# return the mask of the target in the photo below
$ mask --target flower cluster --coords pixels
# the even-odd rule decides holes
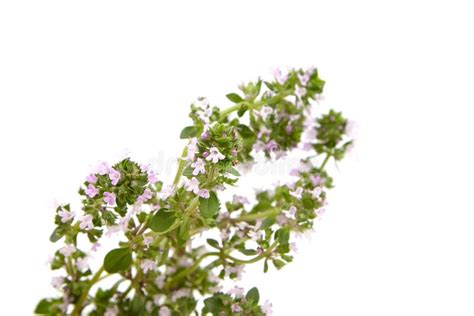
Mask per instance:
[[[163,184],[150,167],[125,159],[112,166],[102,162],[88,175],[79,190],[82,204],[77,210],[67,203],[56,208],[55,228],[50,238],[52,242],[61,243],[49,264],[55,274],[51,283],[60,295],[41,300],[35,309],[35,314],[48,315],[184,315],[198,314],[207,315],[269,315],[272,311],[272,303],[262,303],[257,288],[246,290],[237,286],[224,290],[222,281],[229,279],[237,282],[243,277],[246,265],[262,261],[264,273],[273,266],[279,270],[293,260],[296,251],[295,236],[312,228],[316,218],[322,215],[326,206],[327,191],[334,182],[325,169],[330,159],[341,160],[353,144],[348,135],[351,124],[340,113],[330,110],[328,114],[313,115],[312,106],[320,99],[324,84],[315,68],[305,70],[275,71],[273,80],[241,84],[239,93],[230,93],[226,96],[234,105],[224,110],[210,105],[208,99],[200,98],[191,105],[190,117],[193,123],[182,130],[180,137],[186,141],[173,183]],[[260,154],[267,159],[278,159],[297,148],[304,149],[307,155],[291,173],[291,181],[268,190],[257,192],[253,198],[235,195],[231,201],[220,202],[221,192],[236,185],[239,178],[238,165],[250,163]],[[120,239],[118,246],[106,253],[100,268],[94,271],[90,264],[103,240],[113,236]],[[202,237],[206,231],[216,231],[219,238]],[[100,282],[107,277],[115,281],[107,288]]]

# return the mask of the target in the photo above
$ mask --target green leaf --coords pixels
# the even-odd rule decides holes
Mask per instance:
[[[194,137],[197,135],[199,128],[195,126],[187,126],[181,131],[180,138],[182,139],[186,139]]]
[[[242,117],[248,109],[248,105],[244,104],[242,104],[237,113],[239,117]]]
[[[231,101],[235,103],[238,103],[243,101],[242,96],[241,98],[238,94],[234,93],[230,93],[225,96]]]
[[[242,124],[239,124],[237,127],[239,134],[244,138],[253,138],[255,137],[255,133],[246,125]]]
[[[255,287],[254,287],[247,292],[246,296],[246,300],[253,303],[254,304],[258,304],[259,300],[259,292],[257,288]]]
[[[212,247],[218,249],[220,249],[218,241],[217,241],[214,239],[207,239],[207,243]]]
[[[50,241],[54,243],[61,239],[64,235],[64,230],[60,227],[56,227],[56,228],[53,232],[50,237]]]
[[[231,166],[227,166],[225,169],[225,172],[238,177],[238,176],[242,176],[241,175],[235,168]]]
[[[176,216],[175,212],[167,212],[166,209],[159,209],[161,210],[157,211],[151,219],[149,226],[150,229],[156,232],[162,233],[166,232],[172,227],[176,220]]]
[[[35,309],[34,312],[36,314],[42,315],[46,315],[51,313],[50,306],[51,308],[52,301],[47,299],[42,299],[38,304]]]
[[[132,262],[132,254],[128,248],[118,248],[112,250],[105,256],[104,261],[104,269],[109,273],[113,273],[125,271],[131,266]]]
[[[199,207],[201,215],[205,218],[210,218],[217,214],[219,210],[219,201],[217,195],[212,191],[210,192],[210,196],[208,199],[204,198],[199,198]]]
[[[275,267],[279,270],[284,267],[286,263],[284,261],[277,259],[275,259],[272,261]]]
[[[247,256],[252,256],[257,254],[257,251],[253,249],[238,249],[238,251]]]

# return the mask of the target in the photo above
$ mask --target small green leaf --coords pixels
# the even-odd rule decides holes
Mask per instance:
[[[112,250],[105,256],[104,261],[104,269],[109,273],[113,273],[125,271],[131,266],[132,262],[132,254],[128,248],[118,248]]]
[[[212,247],[218,249],[220,249],[218,241],[217,241],[214,239],[207,239],[207,243]]]
[[[43,315],[47,315],[51,313],[50,306],[51,308],[52,301],[47,299],[42,299],[38,304],[35,309],[34,312],[36,314]]]
[[[238,103],[243,101],[242,96],[241,98],[238,94],[234,93],[230,93],[225,96],[231,101],[235,103]]]
[[[240,252],[245,255],[248,256],[252,256],[257,254],[257,251],[253,249],[239,249],[239,253]]]
[[[272,261],[275,267],[279,270],[285,266],[285,262],[281,260],[277,259],[275,259]]]
[[[176,216],[175,212],[167,212],[166,209],[161,209],[155,213],[151,219],[149,226],[150,229],[156,232],[162,233],[166,232],[172,227],[176,220]]]
[[[230,174],[239,177],[237,176],[241,176],[241,175],[234,167],[230,166],[229,166],[225,168],[225,172],[229,173]]]
[[[56,227],[56,228],[53,232],[50,237],[50,241],[54,243],[61,239],[64,235],[64,230],[60,227]]]
[[[206,199],[207,198],[199,198],[199,207],[201,215],[205,218],[210,218],[217,214],[219,210],[219,201],[217,196],[212,190],[210,193],[210,197]]]
[[[242,104],[237,113],[239,117],[242,117],[248,109],[248,105],[244,104]]]
[[[255,137],[255,133],[246,125],[242,124],[239,124],[237,127],[239,134],[244,138],[253,138]]]
[[[258,304],[259,300],[259,292],[257,288],[255,287],[254,287],[247,292],[246,296],[246,300],[253,303],[254,304]]]
[[[186,139],[194,137],[197,135],[199,128],[195,126],[187,126],[181,131],[180,138],[182,139]]]

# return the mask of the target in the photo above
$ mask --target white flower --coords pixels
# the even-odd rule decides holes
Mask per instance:
[[[90,230],[94,228],[94,225],[92,221],[93,219],[92,215],[88,214],[84,216],[83,216],[80,221],[80,226],[79,224],[80,229],[86,230]]]
[[[312,195],[314,199],[315,199],[319,198],[322,192],[322,191],[321,187],[317,187],[312,191]]]
[[[89,265],[87,261],[88,261],[88,257],[86,256],[87,257],[79,258],[77,260],[76,265],[79,271],[85,271],[89,269]]]
[[[155,271],[157,270],[157,266],[155,262],[154,261],[149,259],[144,259],[146,260],[143,260],[140,266],[145,274],[149,271]]]
[[[160,275],[155,278],[155,283],[158,288],[161,289],[164,287],[166,276],[164,275]]]
[[[303,191],[303,188],[299,187],[294,191],[290,191],[290,194],[295,197],[301,199]]]
[[[74,217],[74,213],[62,208],[58,213],[59,217],[60,216],[62,224],[63,223],[65,223],[73,219]]]
[[[209,151],[209,155],[206,158],[207,161],[211,161],[211,159],[213,163],[217,163],[220,159],[221,160],[225,159],[225,156],[219,152],[219,150],[215,147],[211,147]]]
[[[272,108],[269,106],[263,106],[260,111],[259,113],[263,120],[266,120],[267,117],[273,113],[273,108]],[[263,132],[268,135],[270,132],[264,125],[261,129],[261,131],[265,131]]]
[[[175,187],[171,185],[166,185],[159,194],[160,199],[164,200],[173,195],[175,191]]]
[[[149,236],[145,236],[143,241],[146,246],[149,247],[153,241],[153,237]]]
[[[229,290],[227,294],[231,295],[235,295],[236,298],[243,298],[244,296],[244,288],[236,286],[235,286]]]
[[[73,245],[67,244],[66,245],[59,250],[59,251],[63,256],[68,257],[72,255],[76,250],[76,249]]]
[[[286,224],[288,222],[288,218],[285,215],[281,214],[277,216],[276,220],[278,224],[282,226]]]
[[[64,283],[64,278],[60,276],[56,277],[53,277],[51,281],[51,284],[55,289],[60,290],[62,286]]]
[[[204,174],[205,172],[205,163],[203,159],[199,158],[196,161],[191,164],[191,167],[194,168],[193,172],[191,173],[195,176],[199,175],[200,173]]]
[[[297,209],[296,207],[292,205],[289,209],[288,212],[290,215],[294,217],[296,215]]]
[[[199,186],[199,182],[196,177],[193,177],[192,179],[188,181],[185,185],[186,189],[186,191],[191,192],[195,193],[193,194],[198,194],[200,190]]]

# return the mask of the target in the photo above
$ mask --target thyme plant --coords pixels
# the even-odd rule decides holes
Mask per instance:
[[[271,81],[258,80],[239,86],[239,92],[226,94],[232,105],[223,110],[208,103],[207,99],[200,98],[191,106],[190,117],[193,123],[182,130],[180,137],[186,141],[173,182],[168,184],[162,182],[148,166],[126,159],[111,165],[103,162],[86,178],[79,190],[82,206],[78,211],[68,204],[57,206],[55,218],[55,228],[49,240],[59,244],[49,266],[56,272],[51,285],[58,290],[58,297],[41,299],[35,310],[36,315],[160,315],[270,315],[272,307],[269,302],[261,303],[257,288],[246,290],[237,286],[226,292],[222,291],[222,281],[240,279],[246,265],[261,263],[265,273],[272,268],[280,269],[293,260],[295,235],[311,229],[316,219],[324,210],[327,189],[333,188],[333,181],[324,168],[330,160],[341,160],[352,143],[347,134],[350,123],[340,113],[332,110],[325,114],[311,110],[323,92],[324,82],[313,67],[306,70],[276,71]],[[251,164],[259,154],[270,160],[278,159],[295,149],[303,150],[305,156],[292,174],[294,182],[274,186],[271,190],[256,192],[255,197],[236,196],[230,201],[222,201],[221,192],[236,185],[240,176],[236,166],[240,164]],[[100,268],[93,270],[89,262],[103,239],[116,234],[121,241],[106,254]],[[218,237],[198,243],[202,233],[209,230],[219,232]]]

